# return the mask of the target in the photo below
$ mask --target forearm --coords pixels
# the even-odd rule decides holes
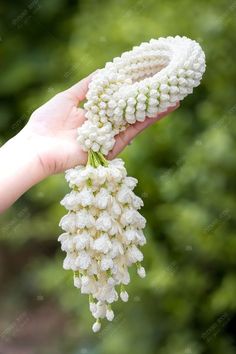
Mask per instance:
[[[28,137],[23,133],[19,133],[0,148],[0,213],[2,212],[15,202],[19,197],[31,187],[45,177],[39,158],[30,137]]]

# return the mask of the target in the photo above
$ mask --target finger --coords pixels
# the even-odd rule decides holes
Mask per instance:
[[[70,95],[73,100],[76,104],[85,99],[86,94],[88,90],[88,86],[95,72],[93,72],[88,76],[72,86],[68,89],[63,92],[66,93]]]
[[[179,107],[179,102],[177,102],[175,106],[170,107],[165,111],[160,113],[155,117],[151,118],[147,118],[142,122],[137,122],[134,124],[129,126],[127,129],[116,136],[116,142],[113,149],[112,150],[108,155],[108,159],[112,159],[119,153],[130,143],[133,138],[143,131],[143,130],[157,121],[158,121]]]

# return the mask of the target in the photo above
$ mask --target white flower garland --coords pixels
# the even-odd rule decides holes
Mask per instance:
[[[152,117],[181,100],[193,91],[194,87],[198,86],[205,70],[205,55],[198,43],[185,37],[172,37],[153,39],[148,43],[143,43],[139,46],[128,52],[123,53],[120,58],[114,58],[112,62],[106,64],[104,69],[99,70],[94,76],[89,86],[89,90],[86,97],[87,101],[84,107],[87,111],[85,115],[87,119],[85,123],[78,129],[78,140],[85,151],[92,150],[96,152],[100,151],[105,156],[112,149],[115,143],[115,135],[126,128],[128,124],[132,124],[138,121],[144,121],[145,117]]]
[[[187,38],[178,36],[172,37],[153,39],[148,43],[143,43],[131,51],[123,53],[120,58],[114,58],[112,63],[107,63],[104,69],[99,70],[94,76],[90,84],[84,107],[86,111],[86,121],[78,130],[78,140],[84,150],[88,152],[88,162],[86,166],[78,166],[66,172],[66,178],[72,190],[60,203],[70,212],[61,219],[60,225],[65,232],[59,238],[62,250],[67,253],[63,267],[74,271],[74,286],[81,289],[81,293],[89,295],[90,310],[96,321],[92,328],[95,333],[101,328],[101,319],[106,317],[110,322],[115,317],[110,304],[117,301],[120,295],[121,300],[128,301],[128,294],[124,287],[130,282],[128,267],[135,263],[140,277],[145,277],[145,270],[141,263],[144,257],[138,246],[145,245],[146,241],[143,231],[146,221],[138,211],[143,205],[142,200],[134,194],[133,190],[137,183],[136,179],[128,176],[122,160],[118,159],[108,162],[104,156],[113,148],[115,141],[115,135],[124,130],[130,124],[140,121],[144,121],[145,117],[152,117],[179,101],[192,92],[193,88],[198,86],[205,70],[205,55],[198,43]],[[119,296],[116,287],[120,287]]]
[[[67,252],[63,267],[74,271],[74,285],[81,289],[81,293],[90,295],[90,309],[93,315],[97,320],[93,327],[94,331],[100,328],[100,319],[105,317],[109,320],[113,319],[114,315],[111,308],[111,303],[118,300],[118,294],[115,287],[120,285],[120,296],[123,301],[128,301],[128,296],[124,286],[130,282],[128,267],[135,263],[137,267],[137,272],[141,277],[145,277],[145,271],[140,262],[143,260],[143,255],[138,248],[147,242],[142,230],[145,226],[145,218],[137,211],[143,204],[142,200],[134,194],[133,190],[137,183],[136,178],[128,177],[122,159],[116,159],[107,163],[103,166],[94,161],[92,153],[89,163],[86,167],[79,166],[66,172],[66,178],[72,190],[60,203],[70,212],[62,218],[60,225],[65,232],[59,238],[62,250]]]

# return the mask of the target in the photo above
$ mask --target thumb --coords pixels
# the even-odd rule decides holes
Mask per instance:
[[[73,100],[75,104],[77,104],[81,101],[85,99],[86,94],[88,90],[88,86],[92,78],[97,71],[98,70],[96,70],[89,75],[83,79],[66,90],[63,92],[69,94]]]

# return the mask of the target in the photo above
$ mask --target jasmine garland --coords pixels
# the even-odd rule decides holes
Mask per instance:
[[[91,151],[87,167],[79,166],[66,172],[66,179],[73,190],[63,198],[61,204],[70,212],[61,219],[60,226],[65,232],[58,239],[61,243],[61,247],[67,254],[63,265],[64,269],[71,269],[74,273],[74,285],[81,290],[81,294],[89,294],[90,311],[96,320],[93,326],[94,331],[100,330],[100,320],[106,317],[110,322],[114,316],[111,306],[120,297],[124,301],[128,301],[128,294],[124,288],[130,281],[128,269],[132,264],[136,264],[137,272],[141,277],[145,277],[145,271],[141,263],[144,254],[138,248],[147,242],[142,230],[145,226],[146,221],[138,211],[143,205],[142,200],[132,192],[138,181],[132,177],[127,177],[127,173],[122,160],[118,159],[108,162],[103,157],[100,161]]]
[[[147,43],[143,43],[139,46],[128,52],[123,53],[121,56],[106,64],[104,69],[99,70],[94,76],[89,86],[87,96],[87,101],[84,106],[86,110],[86,121],[78,130],[78,140],[84,150],[87,151],[92,150],[96,152],[99,151],[106,155],[113,148],[115,141],[115,135],[125,129],[127,125],[135,123],[137,121],[143,121],[147,117],[152,117],[181,100],[189,94],[193,92],[193,88],[199,85],[200,81],[205,70],[205,55],[198,43],[185,37],[176,36],[172,37],[153,39]]]
[[[69,211],[60,221],[61,228],[65,231],[59,238],[62,250],[67,254],[63,264],[63,268],[74,271],[74,286],[80,289],[81,293],[89,295],[89,308],[95,320],[92,328],[94,332],[100,331],[101,319],[113,320],[114,316],[111,304],[121,298],[122,301],[128,301],[128,294],[125,287],[130,281],[128,268],[135,263],[139,277],[145,277],[145,270],[141,263],[144,257],[139,247],[144,245],[146,241],[143,231],[146,221],[138,211],[143,205],[142,200],[132,192],[138,181],[132,177],[128,177],[123,160],[117,159],[108,162],[104,156],[113,148],[115,141],[115,136],[129,125],[153,116],[178,102],[191,93],[194,87],[198,86],[205,70],[205,55],[198,43],[187,38],[177,36],[172,37],[153,39],[148,43],[144,43],[130,51],[124,53],[95,74],[89,86],[84,107],[86,120],[78,130],[78,140],[84,151],[88,151],[88,162],[86,166],[78,166],[65,172],[66,178],[72,190],[60,203]]]

